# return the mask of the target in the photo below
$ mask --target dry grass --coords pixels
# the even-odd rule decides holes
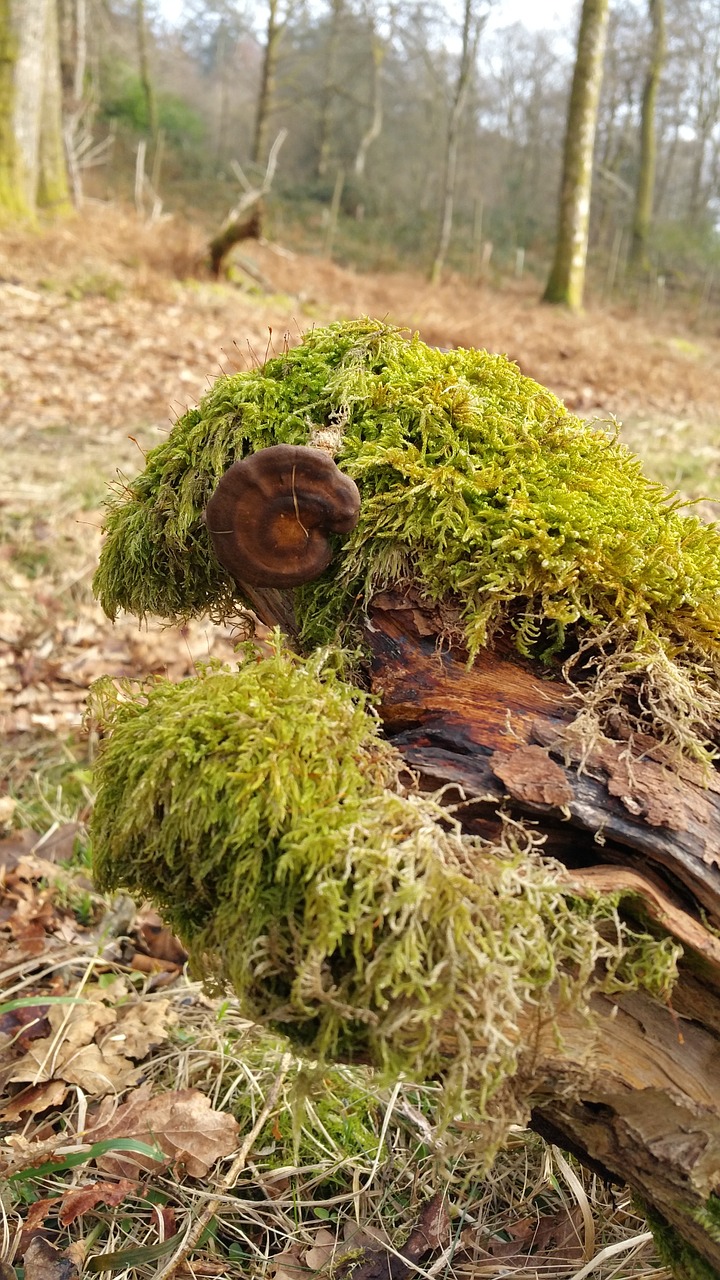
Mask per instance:
[[[367,312],[418,328],[427,342],[477,345],[507,352],[580,411],[627,415],[626,437],[654,474],[694,498],[710,487],[719,498],[720,339],[691,332],[676,317],[640,318],[622,310],[592,309],[580,319],[537,306],[531,284],[514,285],[501,294],[454,279],[438,290],[411,274],[365,276],[270,245],[247,245],[244,255],[274,290],[265,292],[241,270],[235,286],[189,279],[204,251],[200,231],[176,221],[142,228],[134,215],[99,206],[77,221],[35,233],[6,231],[0,240],[3,458],[11,482],[0,498],[0,669],[7,740],[0,761],[11,802],[4,811],[10,824],[44,833],[77,821],[81,843],[91,800],[87,744],[77,737],[87,683],[102,672],[141,676],[155,670],[182,679],[207,652],[230,659],[233,637],[212,627],[140,631],[130,618],[111,629],[90,596],[89,580],[97,559],[100,496],[116,469],[133,472],[180,408],[194,401],[217,370],[263,358],[268,342],[327,319]],[[440,1140],[433,1127],[433,1089],[380,1089],[365,1073],[345,1069],[326,1077],[310,1103],[299,1148],[294,1146],[289,1118],[298,1073],[295,1065],[234,1189],[226,1193],[186,1275],[305,1280],[330,1268],[334,1257],[375,1238],[392,1251],[402,1245],[427,1198],[442,1192],[450,1209],[449,1235],[433,1261],[418,1274],[435,1276],[618,1277],[664,1277],[626,1193],[616,1195],[529,1134],[514,1134],[489,1179],[482,1175],[482,1155],[463,1126]],[[184,976],[163,992],[177,1016],[170,1039],[142,1065],[152,1089],[200,1088],[220,1108],[234,1110],[246,1132],[275,1080],[282,1049],[243,1022],[233,1003],[211,1002]],[[155,979],[128,970],[108,932],[106,907],[88,888],[82,855],[61,887],[71,941],[54,932],[51,950],[2,972],[3,1000],[76,989],[99,975],[121,973],[136,1001],[158,1002]],[[117,1209],[98,1206],[65,1228],[49,1213],[49,1231],[78,1257],[153,1245],[198,1220],[227,1166],[220,1165],[205,1181],[171,1172],[149,1175]],[[26,1153],[36,1168],[47,1145],[82,1149],[93,1102],[77,1087],[57,1109],[5,1125],[0,1155]],[[8,1200],[5,1257],[34,1204],[99,1178],[88,1162],[32,1176]],[[147,1278],[164,1274],[170,1255],[117,1264],[114,1274]]]

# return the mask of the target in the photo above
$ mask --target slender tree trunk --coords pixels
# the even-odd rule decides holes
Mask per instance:
[[[149,63],[146,14],[145,9],[145,0],[136,0],[136,18],[139,74],[142,88],[145,99],[149,132],[154,143],[158,133],[158,121],[157,100]]]
[[[655,114],[657,95],[665,57],[665,25],[664,0],[649,0],[649,11],[652,29],[652,42],[649,62],[643,92],[640,134],[640,153],[630,252],[630,265],[637,269],[646,270],[648,266],[647,248],[652,216],[656,166],[656,147]]]
[[[35,211],[39,168],[39,147],[41,120],[45,38],[49,0],[13,0],[13,16],[18,37],[18,50],[15,68],[14,129],[19,161],[20,180],[24,201],[31,211]]]
[[[16,70],[18,51],[18,43],[11,13],[11,0],[0,0],[0,218],[15,217],[29,214],[31,210],[22,178],[14,124],[15,118]]]
[[[36,200],[37,206],[53,212],[68,211],[70,204],[67,167],[63,137],[62,102],[62,89],[59,50],[58,14],[56,0],[49,0],[45,33],[43,88],[38,155],[38,179]]]
[[[462,122],[473,71],[482,22],[474,12],[474,0],[465,0],[461,52],[456,85],[448,125],[443,190],[443,206],[437,247],[431,271],[431,280],[434,285],[440,282],[452,231],[458,147]]]
[[[608,0],[583,0],[576,59],[569,105],[564,151],[555,258],[543,300],[550,303],[562,304],[578,311],[582,305],[587,252],[593,155],[608,17]]]
[[[269,128],[269,120],[275,95],[275,84],[280,42],[284,25],[279,16],[279,0],[268,0],[268,22],[257,107],[255,129],[251,158],[253,163],[261,167],[266,161],[269,148],[268,132]]]
[[[384,47],[371,19],[371,44],[373,67],[372,114],[368,126],[361,137],[356,154],[353,168],[355,178],[360,180],[364,177],[368,152],[373,142],[377,140],[382,130],[383,116],[382,89],[382,67],[384,56]]]
[[[319,139],[316,173],[319,178],[324,177],[328,170],[330,157],[331,137],[330,127],[331,123],[333,101],[335,94],[335,84],[336,66],[341,24],[344,11],[344,0],[332,0],[332,9],[328,37],[325,76],[321,105]]]

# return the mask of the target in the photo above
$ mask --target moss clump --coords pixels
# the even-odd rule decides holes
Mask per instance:
[[[718,1272],[692,1245],[685,1240],[656,1209],[640,1201],[639,1206],[640,1210],[646,1218],[653,1234],[654,1244],[661,1259],[669,1268],[675,1280],[717,1280]],[[714,1234],[711,1223],[701,1220],[701,1224],[709,1233],[714,1240],[718,1240],[716,1215]],[[690,1206],[688,1212],[688,1219],[700,1217]],[[717,1202],[718,1197],[710,1197]]]
[[[189,947],[199,972],[236,989],[252,1017],[278,1025],[315,1054],[359,1058],[424,1078],[441,1072],[454,1096],[469,1076],[480,1109],[515,1070],[522,1049],[522,1018],[584,1001],[599,981],[608,990],[623,984],[663,991],[671,983],[677,951],[674,944],[631,933],[619,919],[614,899],[577,902],[563,893],[556,864],[542,861],[532,837],[520,827],[510,825],[499,847],[461,834],[431,797],[403,793],[398,783],[399,758],[379,737],[365,698],[347,686],[328,652],[318,651],[306,662],[280,650],[260,662],[252,651],[237,673],[212,671],[176,686],[160,680],[132,697],[101,684],[94,702],[112,734],[103,747],[98,767],[99,793],[92,826],[98,884],[151,896]]]
[[[720,712],[720,534],[676,509],[663,489],[643,476],[639,462],[613,437],[578,420],[550,393],[502,357],[471,349],[443,353],[389,326],[363,318],[307,333],[301,345],[248,372],[218,379],[199,407],[181,418],[166,441],[148,455],[146,469],[109,503],[106,542],[94,587],[110,617],[120,608],[178,620],[206,610],[219,619],[238,611],[237,589],[214,557],[201,514],[220,477],[233,461],[276,442],[303,444],[329,425],[341,435],[336,461],[361,487],[362,507],[358,527],[338,545],[334,561],[321,579],[295,593],[305,648],[333,641],[375,589],[410,582],[427,601],[453,600],[471,656],[503,625],[511,627],[520,650],[548,656],[568,642],[615,629],[630,663],[639,656],[642,688],[652,683],[656,660],[700,672],[711,703],[680,735],[683,747],[694,734],[696,754],[713,741]]]

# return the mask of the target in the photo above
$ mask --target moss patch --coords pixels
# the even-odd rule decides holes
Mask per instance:
[[[556,864],[541,859],[536,840],[522,826],[510,825],[498,846],[461,834],[431,797],[405,793],[398,784],[400,759],[379,737],[365,698],[347,685],[330,652],[318,651],[306,662],[280,649],[261,661],[252,650],[237,674],[212,670],[177,686],[161,680],[138,691],[116,693],[109,682],[96,689],[96,709],[112,733],[100,755],[93,837],[97,880],[103,889],[122,887],[152,898],[189,947],[196,967],[206,977],[235,988],[251,1016],[278,1026],[314,1054],[365,1060],[421,1078],[442,1074],[453,1100],[468,1083],[480,1111],[514,1073],[522,1050],[522,1016],[547,1016],[569,1002],[582,1006],[593,989],[644,988],[662,994],[673,981],[676,944],[632,932],[618,917],[615,899],[573,900],[562,891]]]
[[[714,743],[720,712],[720,536],[716,529],[679,513],[663,488],[644,478],[639,461],[608,433],[582,423],[550,392],[524,375],[506,358],[475,350],[441,352],[374,320],[335,323],[307,334],[301,344],[252,371],[218,379],[199,407],[181,418],[166,441],[148,455],[146,469],[110,501],[106,542],[94,585],[108,615],[122,608],[177,620],[207,610],[216,618],[228,618],[244,603],[213,553],[201,514],[221,475],[234,460],[279,441],[299,445],[327,426],[341,430],[337,462],[361,487],[362,507],[358,527],[338,544],[333,562],[322,578],[295,593],[305,649],[346,634],[358,607],[380,588],[409,581],[428,601],[451,599],[459,606],[465,641],[472,656],[502,626],[511,627],[520,651],[548,657],[569,642],[609,631],[621,640],[623,655],[639,656],[643,687],[651,686],[656,660],[698,674],[710,706],[691,722],[680,744],[700,754]]]

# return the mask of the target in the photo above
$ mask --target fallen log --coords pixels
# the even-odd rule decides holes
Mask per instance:
[[[314,332],[302,348],[216,387],[149,458],[145,472],[112,511],[96,586],[108,614],[121,607],[178,618],[209,608],[228,618],[242,601],[268,626],[279,625],[307,662],[280,656],[186,690],[158,689],[114,705],[109,746],[101,758],[94,838],[99,877],[156,898],[204,971],[236,987],[254,1009],[311,1051],[459,1081],[490,1124],[521,1116],[608,1177],[626,1181],[641,1200],[676,1275],[696,1280],[720,1274],[720,777],[714,752],[720,738],[720,538],[678,514],[620,447],[574,420],[549,394],[486,352],[436,353],[368,320]],[[305,478],[301,456],[337,455],[360,495],[356,530],[318,480]],[[343,702],[336,676],[321,676],[323,644],[339,635],[358,653]],[[225,503],[240,474],[261,474],[251,502]],[[319,541],[319,564],[303,579],[303,551]],[[357,685],[375,698],[383,736],[376,731]],[[684,950],[670,993],[674,938]]]

